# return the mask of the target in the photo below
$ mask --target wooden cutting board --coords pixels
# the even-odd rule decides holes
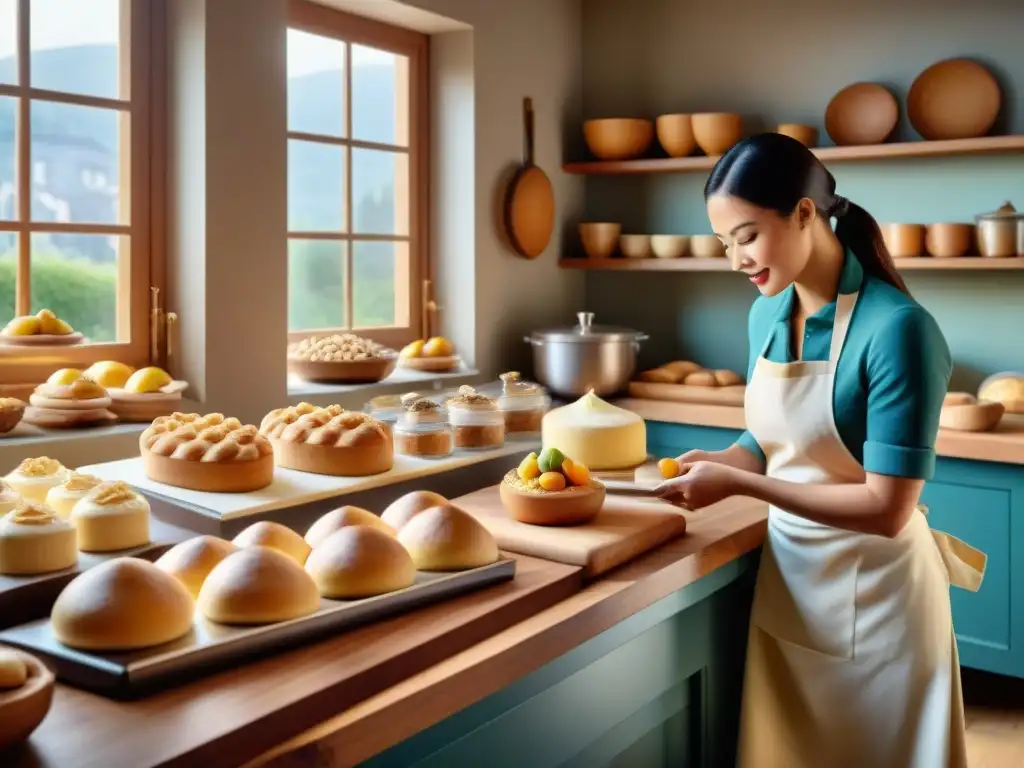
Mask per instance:
[[[706,404],[736,406],[744,406],[745,385],[721,387],[687,386],[689,385],[643,382],[635,381],[630,383],[628,390],[631,397],[647,399]]]
[[[586,525],[567,527],[534,526],[518,522],[509,516],[500,499],[498,487],[492,486],[459,498],[454,503],[480,520],[494,535],[501,549],[583,568],[584,578],[594,578],[686,532],[686,520],[676,507],[657,499],[608,494],[601,512],[594,521]]]

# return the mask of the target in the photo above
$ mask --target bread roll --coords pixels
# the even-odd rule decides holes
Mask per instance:
[[[690,361],[673,361],[662,366],[662,368],[669,371],[675,375],[678,381],[685,379],[685,377],[692,373],[698,372],[703,370],[701,366],[694,362]]]
[[[361,525],[352,525],[333,532],[314,549],[306,563],[305,570],[311,575],[323,597],[338,599],[358,599],[400,590],[412,586],[416,577],[416,567],[409,552],[391,535],[379,529]]]
[[[300,567],[294,559],[275,549],[262,546],[251,546],[229,555],[212,569],[199,592],[198,607],[206,619],[223,624],[256,625],[285,621],[316,613],[320,604],[320,596],[314,579]]]
[[[736,373],[730,370],[724,369],[718,369],[720,370],[715,370],[713,374],[718,386],[737,386],[743,383],[743,379]]]
[[[393,537],[397,532],[379,517],[371,512],[355,506],[344,506],[327,513],[314,522],[305,535],[305,541],[311,548],[316,549],[321,543],[335,532],[343,528],[354,526],[367,526],[378,530]]]
[[[260,521],[249,526],[237,535],[232,542],[236,547],[241,548],[256,546],[268,547],[281,552],[296,561],[301,567],[312,549],[299,534],[284,525],[269,521]]]
[[[690,386],[704,386],[711,387],[718,386],[718,382],[713,371],[702,370],[687,375],[683,380],[684,384]]]
[[[18,688],[26,683],[28,676],[28,668],[18,653],[10,650],[0,649],[0,691]]]
[[[398,533],[398,540],[409,552],[418,570],[431,571],[453,571],[470,569],[494,563],[499,557],[497,545],[493,535],[471,515],[449,503],[426,509],[411,519]]]
[[[79,649],[113,652],[147,648],[170,642],[187,634],[193,626],[194,601],[180,582],[151,563],[137,558],[124,557],[109,560],[82,573],[67,585],[57,598],[51,613],[51,622],[55,638],[66,646]]]
[[[644,382],[657,383],[665,383],[672,384],[680,382],[680,376],[667,368],[657,368],[644,371],[640,374],[639,379]]]
[[[130,486],[122,482],[101,483],[90,491],[73,506],[70,519],[77,529],[78,548],[84,552],[114,552],[142,546],[150,543],[150,506],[147,500]]]
[[[448,500],[439,494],[429,491],[414,491],[403,496],[396,500],[385,509],[381,516],[381,520],[396,531],[400,531],[413,517],[428,508],[447,504]]]
[[[210,572],[220,561],[239,550],[234,544],[218,537],[206,535],[186,540],[176,545],[163,554],[155,563],[157,567],[173,576],[182,583],[193,597],[197,598],[202,585]]]

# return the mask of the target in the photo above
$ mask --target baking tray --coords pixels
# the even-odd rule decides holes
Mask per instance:
[[[197,613],[194,628],[190,634],[169,644],[130,653],[99,654],[75,650],[62,645],[55,638],[48,618],[0,631],[0,641],[34,653],[48,662],[62,681],[115,698],[132,698],[165,686],[172,681],[176,684],[256,656],[330,635],[486,586],[515,578],[515,559],[503,557],[494,564],[462,572],[440,573],[420,572],[414,585],[406,589],[376,597],[349,601],[321,599],[321,608],[313,615],[274,624],[250,627],[221,625],[207,620]]]

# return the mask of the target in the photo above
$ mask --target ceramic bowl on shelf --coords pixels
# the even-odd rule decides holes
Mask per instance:
[[[813,126],[804,124],[790,123],[783,123],[777,126],[776,132],[793,138],[808,148],[814,148],[817,144],[818,130]]]
[[[696,143],[709,157],[723,154],[740,141],[743,137],[743,121],[740,114],[720,112],[718,113],[699,113],[692,116],[693,131]]]
[[[850,85],[839,91],[828,104],[825,114],[825,130],[837,146],[864,146],[884,143],[893,133],[898,121],[899,109],[896,97],[885,87],[875,83],[860,82]]]
[[[654,125],[650,120],[635,118],[605,118],[585,121],[583,126],[585,143],[593,155],[601,160],[611,161],[632,159],[642,155],[648,148],[654,136]]]
[[[925,249],[928,255],[940,258],[955,258],[967,255],[974,241],[974,225],[965,223],[934,223],[927,225],[925,235]]]
[[[998,81],[986,67],[970,59],[957,58],[939,61],[925,69],[913,82],[907,96],[907,115],[911,124],[925,140],[947,140],[977,138],[988,134],[995,122],[1002,104],[1002,92]]]
[[[922,224],[900,223],[890,223],[881,225],[884,242],[892,258],[910,258],[922,256],[924,250],[924,240],[925,228]]]
[[[714,235],[694,235],[690,237],[690,251],[692,256],[696,258],[724,258],[726,254],[724,245],[720,239]]]
[[[630,235],[620,235],[619,240],[619,248],[623,255],[628,258],[646,258],[652,256],[651,245],[651,235],[628,234]]]
[[[614,222],[585,222],[579,224],[578,229],[584,252],[588,257],[598,259],[611,257],[616,251],[621,233],[621,224]]]
[[[667,114],[659,116],[656,120],[656,130],[659,143],[670,157],[685,157],[693,153],[697,146],[694,135],[692,115],[688,114]]]
[[[681,235],[651,235],[651,251],[656,258],[679,258],[687,255],[690,240],[689,236]]]

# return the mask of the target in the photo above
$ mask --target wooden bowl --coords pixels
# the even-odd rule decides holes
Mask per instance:
[[[398,359],[396,355],[356,361],[312,361],[293,357],[289,357],[287,362],[288,372],[303,380],[310,382],[347,384],[366,383],[375,383],[383,380],[393,372],[397,364]]]
[[[943,401],[943,407],[973,404],[977,403],[977,398],[972,394],[965,392],[947,392]]]
[[[621,233],[621,224],[610,222],[587,222],[579,224],[578,229],[585,254],[592,258],[609,258],[614,254],[618,246],[619,237]]]
[[[670,157],[686,157],[693,153],[697,146],[694,134],[692,116],[688,114],[667,114],[659,116],[656,120],[656,131],[659,143]]]
[[[18,688],[0,692],[0,751],[26,740],[44,719],[51,706],[55,681],[55,676],[43,663],[33,656],[18,650],[4,647],[18,654],[28,669],[28,678],[25,684]]]
[[[690,251],[692,256],[696,258],[721,258],[725,256],[725,249],[724,245],[718,237],[714,235],[693,235],[690,239]]]
[[[646,151],[654,136],[654,125],[650,120],[633,118],[608,118],[585,121],[583,126],[585,143],[593,155],[602,160],[624,160],[638,157]]]
[[[979,63],[966,59],[956,58],[937,62],[926,69],[914,80],[907,97],[907,115],[912,126],[925,140],[949,140],[982,137],[990,131],[997,118],[1002,102],[1002,93],[998,82],[992,73]]]
[[[690,237],[683,235],[651,235],[651,251],[656,258],[679,258],[687,255]]]
[[[594,519],[600,511],[605,498],[605,487],[596,481],[591,481],[590,487],[556,492],[538,492],[534,493],[521,491],[504,481],[499,486],[500,497],[505,508],[514,519],[525,524],[548,526],[567,526],[584,524]]]
[[[884,241],[890,253],[893,258],[909,258],[921,256],[924,251],[924,239],[925,229],[923,225],[903,223],[889,223],[881,226]]]
[[[628,258],[647,258],[652,255],[651,244],[651,235],[644,235],[632,234],[630,235],[621,235],[619,239],[619,248],[624,256]]]
[[[776,132],[793,138],[808,148],[814,148],[817,144],[818,131],[816,127],[804,124],[784,123],[777,127]]]
[[[927,225],[925,235],[925,249],[928,255],[941,258],[953,258],[965,256],[969,252],[974,241],[975,231],[974,225],[963,223],[935,223]]]
[[[431,357],[401,357],[399,361],[399,366],[404,368],[424,372],[444,372],[451,371],[459,367],[461,362],[459,356],[453,355],[454,356]]]
[[[883,86],[873,83],[855,83],[839,91],[828,104],[825,115],[825,129],[837,146],[856,146],[880,144],[885,142],[895,130],[899,116],[898,102],[893,94]]]
[[[940,427],[951,430],[977,432],[989,431],[995,428],[1005,412],[1004,404],[997,402],[982,401],[977,403],[959,405],[943,406],[940,415]]]
[[[693,131],[696,143],[709,157],[723,154],[740,141],[743,137],[743,123],[741,115],[733,113],[699,113],[692,116]]]

